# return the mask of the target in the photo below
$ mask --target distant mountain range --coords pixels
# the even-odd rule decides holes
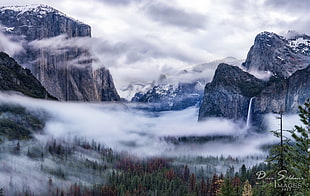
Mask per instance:
[[[214,61],[207,63],[191,66],[183,70],[180,70],[180,72],[173,76],[167,76],[163,74],[158,80],[144,86],[140,85],[142,87],[142,91],[136,93],[131,100],[133,102],[146,103],[148,107],[146,108],[156,111],[183,110],[182,109],[193,106],[199,107],[201,103],[203,96],[204,88],[207,82],[211,81],[217,66],[221,63],[227,63],[232,65],[241,66],[242,61],[232,57],[228,57],[223,59]]]

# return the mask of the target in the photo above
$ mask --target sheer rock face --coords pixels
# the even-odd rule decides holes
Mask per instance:
[[[104,68],[101,68],[94,71],[94,77],[93,75],[95,82],[96,96],[101,99],[101,101],[109,100],[110,101],[119,101],[120,99],[120,97],[117,92],[114,85],[112,77],[109,71],[110,70],[108,70]]]
[[[309,65],[310,61],[310,37],[306,35],[296,35],[293,37],[286,39],[274,33],[266,32],[262,32],[256,36],[254,44],[251,48],[243,65],[245,67],[250,71],[268,71],[277,76],[287,78],[297,71],[305,68]]]
[[[104,67],[97,70],[93,70],[92,65],[93,61],[87,49],[81,47],[73,46],[63,43],[71,39],[84,38],[91,38],[91,30],[90,26],[66,16],[66,15],[48,6],[39,5],[37,6],[24,6],[4,7],[0,8],[0,21],[4,28],[6,34],[13,35],[15,39],[19,39],[23,40],[24,52],[19,54],[14,57],[20,64],[30,69],[33,74],[51,94],[61,100],[88,101],[116,101],[120,100],[113,83],[111,75]],[[101,83],[96,82],[98,79],[94,77],[98,72],[103,72],[106,74],[101,74]],[[53,39],[58,36],[63,36],[62,39]],[[100,91],[106,93],[98,93],[98,89]]]
[[[302,70],[297,71],[287,78],[274,76],[268,81],[262,81],[236,67],[224,64],[220,64],[217,69],[214,78],[212,82],[207,84],[205,90],[204,99],[199,111],[199,120],[202,120],[208,117],[223,117],[235,120],[246,120],[251,97],[254,97],[252,104],[252,118],[251,120],[253,125],[259,127],[263,126],[263,115],[269,113],[298,113],[298,106],[303,104],[307,98],[310,98],[310,66]]]
[[[231,66],[226,64],[220,64],[217,69],[214,76],[212,82],[206,85],[205,90],[203,101],[199,111],[199,120],[202,120],[207,117],[223,117],[237,120],[240,119],[246,120],[247,112],[248,107],[250,98],[255,96],[260,93],[264,86],[264,82],[256,78],[252,75],[248,73],[243,71],[239,68],[235,66]]]
[[[269,113],[298,113],[298,106],[303,104],[310,96],[310,37],[306,35],[299,35],[297,34],[290,38],[286,39],[273,33],[263,32],[256,36],[254,45],[251,47],[246,60],[243,65],[246,70],[244,71],[239,68],[225,64],[219,64],[212,82],[206,85],[202,104],[199,113],[199,121],[209,117],[223,117],[235,120],[246,120],[251,97],[253,97],[251,115],[252,124],[259,127],[263,126],[263,115]],[[247,71],[267,71],[273,73],[267,82],[258,79],[251,75]]]

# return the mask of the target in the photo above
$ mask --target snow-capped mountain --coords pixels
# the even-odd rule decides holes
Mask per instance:
[[[4,6],[0,7],[0,11],[2,14],[8,12],[16,14],[17,12],[17,17],[21,19],[23,16],[24,15],[29,15],[34,16],[39,18],[43,18],[47,16],[46,15],[53,13],[55,15],[62,16],[68,18],[69,18],[74,21],[79,23],[84,24],[84,23],[66,15],[66,14],[50,6],[42,4],[29,4],[31,5],[17,6]]]
[[[297,71],[306,68],[310,63],[310,41],[309,36],[305,35],[295,34],[294,36],[290,36],[290,38],[286,38],[270,32],[262,32],[256,36],[254,43],[249,52],[246,60],[243,64],[245,68],[249,71],[263,71],[270,72],[274,75],[287,78]]]
[[[197,82],[200,86],[202,90],[203,90],[206,83],[212,80],[212,78],[217,67],[221,63],[225,63],[238,66],[241,65],[242,61],[237,59],[233,57],[229,57],[222,59],[213,61],[206,63],[195,65],[188,66],[181,69],[173,73],[167,73],[163,72],[157,80],[149,81],[150,82],[144,81],[133,81],[129,83],[127,87],[118,90],[120,94],[124,98],[128,100],[134,99],[136,100],[135,96],[137,92],[139,95],[144,94],[156,86],[158,87],[163,86],[164,89],[166,89],[165,85],[166,86],[172,85],[175,90],[178,87],[179,83],[193,83]]]
[[[300,53],[307,56],[310,56],[310,36],[306,35],[297,35],[292,38],[288,39],[288,46],[296,53]]]
[[[232,65],[240,66],[242,61],[236,59],[232,57],[210,62],[208,63],[190,66],[185,69],[179,71],[176,75],[172,76],[161,75],[161,76],[157,81],[143,87],[151,87],[145,91],[137,92],[132,99],[133,102],[147,103],[151,105],[152,109],[157,111],[170,110],[179,110],[184,109],[191,106],[199,106],[201,102],[203,95],[204,90],[206,83],[211,81],[213,77],[215,71],[218,65],[223,62],[228,63]]]

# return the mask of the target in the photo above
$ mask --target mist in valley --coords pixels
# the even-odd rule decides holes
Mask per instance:
[[[143,156],[188,155],[186,154],[201,155],[222,155],[245,156],[262,153],[260,146],[270,142],[269,134],[258,134],[251,131],[247,130],[245,122],[234,122],[230,120],[222,118],[210,118],[202,122],[197,122],[198,108],[193,107],[180,111],[156,112],[152,112],[136,109],[136,104],[114,103],[90,103],[58,102],[33,99],[17,95],[11,95],[1,94],[0,99],[2,104],[16,104],[27,108],[31,111],[44,111],[47,118],[43,133],[44,137],[65,138],[81,137],[90,140],[95,140],[106,145],[117,151],[129,151],[135,154]],[[195,137],[207,137],[222,136],[233,137],[232,142],[225,142],[224,146],[221,142],[215,142],[196,144],[181,143],[177,145],[167,142],[166,138]],[[277,120],[269,122],[271,129],[276,129]],[[240,150],[241,146],[246,146],[245,150]],[[294,122],[299,118],[295,118],[290,122]],[[273,115],[270,119],[276,119]],[[294,123],[290,123],[291,127],[293,127]],[[178,149],[182,149],[178,154]]]
[[[1,154],[0,163],[0,184],[7,193],[17,194],[21,192],[35,190],[41,193],[45,193],[52,189],[62,190],[75,184],[86,186],[91,186],[95,184],[104,184],[115,167],[115,161],[121,157],[135,157],[142,160],[154,157],[164,157],[170,159],[176,166],[188,164],[193,172],[209,171],[215,173],[225,173],[228,168],[233,167],[237,170],[245,163],[248,167],[265,161],[268,152],[262,147],[279,141],[266,130],[265,133],[256,133],[246,128],[246,122],[235,122],[222,118],[210,118],[202,122],[197,122],[198,108],[193,107],[180,111],[154,112],[138,109],[138,104],[126,103],[89,103],[49,101],[29,98],[16,94],[7,94],[1,93],[0,98],[1,105],[13,105],[25,107],[28,111],[37,115],[46,122],[43,131],[34,133],[34,138],[27,141],[20,141],[16,140],[10,141],[4,140],[0,145]],[[276,115],[270,114],[266,116],[270,130],[278,129],[279,120]],[[291,115],[284,118],[285,129],[291,129],[298,121],[298,115]],[[220,162],[213,160],[217,157]],[[2,114],[0,118],[6,118]]]

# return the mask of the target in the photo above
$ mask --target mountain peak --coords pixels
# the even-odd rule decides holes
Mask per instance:
[[[310,36],[309,36],[305,34],[299,34],[294,36],[289,39],[288,40],[288,47],[290,47],[295,53],[299,53],[304,55],[306,56],[310,56]]]
[[[82,46],[69,46],[65,43],[58,45],[54,48],[52,38],[63,35],[69,38],[91,37],[91,27],[67,16],[61,12],[49,6],[40,4],[42,5],[12,6],[0,7],[0,22],[4,28],[4,34],[15,36],[23,40],[23,44],[24,52],[15,55],[14,58],[25,67],[29,68],[34,75],[51,94],[60,100],[81,101],[116,101],[120,100],[113,83],[112,77],[107,69],[102,68],[95,71],[92,66],[93,61],[90,55],[90,51]],[[44,48],[41,44],[36,45],[30,44],[36,41],[40,40],[48,44],[48,49]]]
[[[266,31],[264,31],[260,33],[255,37],[263,38],[266,37],[271,38],[278,37],[280,36],[275,33]]]
[[[266,48],[273,47],[280,47],[284,44],[285,40],[284,38],[272,32],[269,32],[265,31],[260,33],[256,36],[254,43],[254,45],[258,45],[259,47],[263,49],[263,48],[268,47]]]
[[[51,13],[69,18],[74,21],[83,24],[82,22],[67,16],[67,15],[56,9],[48,5],[42,4],[28,4],[30,5],[16,6],[4,6],[0,7],[0,13],[9,12],[15,12],[16,14],[16,16],[27,15],[35,15],[39,18],[44,18],[50,13]]]
[[[50,12],[57,12],[62,13],[50,6],[42,4],[28,4],[30,5],[18,6],[4,6],[0,7],[1,12],[2,11],[9,10],[16,12],[19,12],[19,14],[22,14],[26,12],[34,12],[42,14],[46,14]]]
[[[270,72],[275,75],[282,77],[287,78],[291,75],[298,70],[304,69],[309,65],[310,61],[310,37],[305,35],[296,35],[290,39],[287,39],[274,33],[270,32],[262,32],[256,36],[254,43],[249,52],[246,61],[242,64],[247,70],[252,71],[266,71]]]
[[[245,96],[250,97],[252,97],[259,93],[264,83],[252,75],[240,69],[239,67],[230,65],[224,63],[220,63],[222,64],[219,64],[214,76],[213,80],[210,84],[211,86],[216,88],[225,86],[230,88],[232,90],[231,91],[240,93]]]

